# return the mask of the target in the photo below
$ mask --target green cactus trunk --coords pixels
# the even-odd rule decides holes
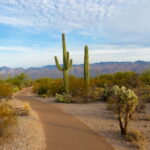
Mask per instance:
[[[64,79],[64,85],[65,91],[68,95],[69,93],[69,83],[68,70],[64,70],[66,71],[63,71],[63,79],[64,77],[63,81]]]
[[[88,94],[89,87],[90,77],[89,64],[89,59],[88,46],[85,46],[84,54],[85,52],[84,57],[84,80],[85,90]]]
[[[63,71],[63,75],[64,87],[66,93],[69,94],[69,79],[68,75],[69,77],[68,73],[69,75],[69,70],[71,69],[72,65],[72,59],[70,59],[69,52],[67,52],[66,47],[65,34],[62,34],[62,41],[63,55],[63,67],[60,66],[58,59],[55,55],[55,59],[56,65],[58,69],[58,70]]]

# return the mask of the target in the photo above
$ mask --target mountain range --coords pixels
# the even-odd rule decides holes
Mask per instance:
[[[95,76],[98,74],[96,73],[102,74],[106,74],[118,72],[129,71],[133,71],[139,73],[143,71],[144,70],[150,69],[150,61],[136,61],[134,62],[102,62],[91,64],[90,63],[90,68],[91,76]],[[0,68],[0,76],[4,77],[9,76],[7,75],[13,76],[17,75],[21,73],[25,73],[34,79],[38,78],[43,77],[57,78],[62,77],[62,72],[57,69],[55,65],[47,65],[49,66],[37,67],[31,67],[26,69],[24,68],[10,68],[5,66],[1,67]],[[73,75],[80,77],[84,76],[83,75],[83,64],[79,65],[73,65],[72,69],[70,70],[70,74]]]

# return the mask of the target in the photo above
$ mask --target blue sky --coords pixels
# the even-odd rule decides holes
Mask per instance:
[[[84,45],[88,45],[90,50],[90,63],[105,61],[132,61],[141,60],[150,61],[150,1],[148,0],[27,0],[0,0],[0,53],[1,57],[0,62],[0,66],[19,67],[41,66],[45,65],[54,64],[54,56],[57,55],[62,63],[61,34],[62,32],[66,33],[67,42],[67,46],[74,61],[74,64],[78,64],[83,63],[83,55]]]

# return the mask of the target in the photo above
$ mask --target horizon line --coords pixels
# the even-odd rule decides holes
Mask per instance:
[[[150,63],[150,61],[141,60],[138,60],[134,61],[103,61],[92,63],[89,64],[91,65],[95,64],[108,63],[126,63],[131,62],[129,63],[143,62]],[[7,68],[16,69],[21,68],[25,69],[36,68],[40,68],[50,66],[56,66],[56,64],[52,64],[50,65],[37,66],[33,67],[32,66],[30,67],[20,67],[22,66],[18,67],[14,67],[4,66],[0,66],[0,68]],[[73,64],[73,66],[78,66],[83,65],[83,63],[81,64]],[[62,65],[64,64],[59,64]]]

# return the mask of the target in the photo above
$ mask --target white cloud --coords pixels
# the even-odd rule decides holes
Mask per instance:
[[[108,17],[104,22],[105,30],[105,32],[110,39],[116,39],[112,41],[115,41],[119,43],[121,42],[123,43],[142,44],[149,44],[150,34],[150,27],[149,29],[150,23],[150,18],[149,20],[150,12],[150,1],[148,0],[140,0],[136,2],[135,1],[131,1],[132,3],[127,4],[120,12],[116,14],[117,13],[112,12],[112,16]]]
[[[53,48],[47,49],[39,49],[39,50],[32,48],[33,49],[26,47],[0,47],[1,58],[0,65],[1,66],[6,65],[4,66],[17,67],[25,67],[38,66],[42,66],[51,64],[55,64],[54,59],[54,55],[58,56],[60,63],[62,63],[62,53],[60,53],[61,49],[54,51],[53,52]],[[122,48],[122,46],[106,45],[108,46],[103,45],[101,46],[92,46],[88,49],[90,49],[89,54],[90,52],[90,62],[92,63],[106,61],[131,61],[142,60],[149,61],[150,52],[150,48],[146,47],[128,46]],[[84,55],[84,51],[83,49],[79,49],[79,51],[75,51],[76,47],[72,47],[73,51],[70,52],[71,58],[73,58],[73,64],[82,64],[83,62]],[[13,53],[9,53],[12,52],[13,50]]]
[[[103,23],[104,21],[107,17],[117,13],[117,14],[121,11],[123,7],[127,6],[127,4],[131,4],[130,0],[80,0],[82,1],[76,0],[33,0],[29,1],[23,0],[10,0],[4,1],[0,0],[0,23],[10,24],[18,26],[31,27],[50,29],[55,29],[60,31],[60,32],[64,31],[67,32],[75,30],[80,30],[91,31],[95,30],[101,32]],[[133,0],[132,1],[136,2],[139,0]]]

